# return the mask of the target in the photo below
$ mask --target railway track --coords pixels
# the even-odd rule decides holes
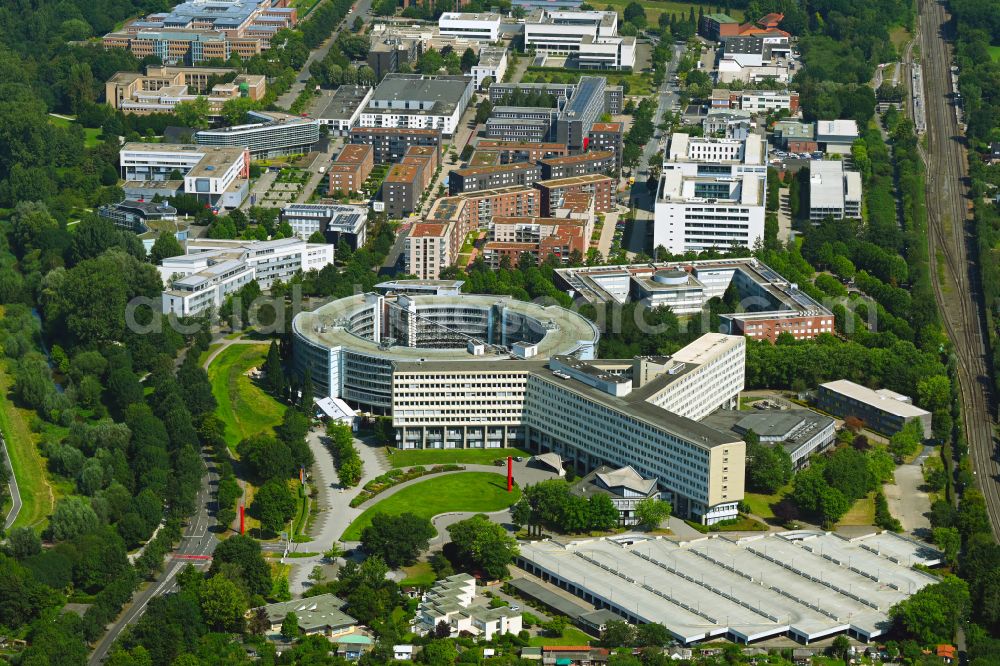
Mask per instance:
[[[951,50],[948,33],[950,18],[940,0],[921,0],[918,33],[923,70],[925,110],[927,115],[926,184],[929,259],[932,266],[932,284],[945,329],[954,347],[962,406],[963,427],[979,487],[984,495],[994,535],[1000,535],[1000,464],[997,459],[994,432],[993,405],[981,295],[970,255],[974,250],[968,211],[967,163],[951,93]]]

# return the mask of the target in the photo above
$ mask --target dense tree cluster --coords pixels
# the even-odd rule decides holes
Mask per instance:
[[[539,530],[543,527],[565,533],[581,533],[596,530],[609,530],[619,524],[619,513],[608,495],[597,493],[587,498],[572,493],[569,485],[564,479],[552,479],[525,487],[522,498],[512,509],[512,518],[516,524],[523,525]]]
[[[516,540],[508,534],[504,526],[492,521],[485,514],[480,514],[453,524],[447,528],[459,561],[466,566],[476,571],[480,571],[486,577],[492,579],[502,579],[508,575],[508,566],[519,552]]]
[[[360,482],[363,472],[363,464],[358,451],[354,444],[353,434],[349,426],[331,421],[327,427],[328,446],[333,453],[340,482],[345,487],[354,487]]]
[[[398,515],[379,513],[373,516],[371,524],[362,531],[361,544],[367,554],[381,557],[389,567],[397,568],[414,564],[419,554],[427,549],[429,540],[437,533],[429,520],[408,512]]]
[[[866,452],[850,447],[843,447],[828,456],[814,457],[809,468],[799,472],[795,477],[792,496],[799,508],[819,518],[825,524],[835,523],[847,512],[855,501],[867,495],[892,478],[894,466],[891,456],[882,448],[876,447]]]

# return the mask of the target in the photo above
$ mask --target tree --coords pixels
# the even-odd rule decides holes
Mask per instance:
[[[210,109],[207,98],[199,95],[196,99],[189,101],[184,101],[175,105],[173,111],[178,120],[182,126],[198,129],[205,129],[208,125],[207,121]]]
[[[99,526],[100,522],[89,501],[82,497],[69,496],[58,500],[54,511],[50,519],[48,530],[50,537],[56,541],[64,541],[73,539],[83,534],[96,530]]]
[[[40,538],[33,528],[26,527],[19,527],[10,529],[8,536],[7,549],[13,557],[22,560],[28,557],[36,555],[41,552],[42,546]]]
[[[477,64],[478,60],[474,51],[470,48],[466,48],[461,57],[461,69],[463,72],[467,72],[471,71],[472,67]]]
[[[793,465],[790,456],[783,446],[771,446],[753,442],[748,438],[747,442],[746,463],[746,481],[748,490],[769,494],[774,493],[787,484],[792,477]]]
[[[926,586],[907,599],[890,608],[889,615],[907,631],[923,644],[947,643],[951,642],[958,622],[965,619],[969,611],[970,598],[968,585],[964,580],[948,574],[941,582]]]
[[[264,367],[265,377],[265,387],[273,396],[280,396],[284,394],[286,387],[286,381],[284,372],[281,362],[277,342],[272,340],[269,348]]]
[[[619,513],[613,502],[609,496],[602,494],[597,494],[590,497],[587,503],[587,512],[591,530],[607,530],[611,529],[617,525],[619,521]]]
[[[245,462],[256,477],[263,481],[274,479],[286,479],[292,476],[295,469],[295,463],[291,450],[286,443],[268,434],[259,433],[241,441],[236,448],[241,460]]]
[[[280,632],[282,637],[287,641],[292,641],[298,637],[300,633],[298,618],[294,612],[288,612],[282,622]]]
[[[262,554],[259,542],[245,535],[235,535],[221,542],[214,551],[210,575],[214,575],[218,573],[223,565],[232,564],[236,565],[250,595],[266,595],[272,588],[270,568]]]
[[[216,631],[242,632],[244,623],[244,615],[247,609],[247,600],[242,590],[225,576],[215,575],[202,584],[199,590],[199,598],[201,610],[206,623]]]
[[[949,565],[953,565],[956,563],[959,551],[961,547],[961,536],[957,529],[952,527],[935,527],[932,532],[933,542],[942,550]]]
[[[435,534],[435,529],[429,520],[408,512],[396,516],[380,513],[373,516],[371,524],[362,531],[361,543],[366,553],[381,556],[387,565],[393,568],[412,565],[422,551],[427,549],[429,541]]]
[[[851,646],[848,638],[843,635],[839,635],[834,640],[829,649],[829,653],[832,657],[846,661]]]
[[[266,610],[262,607],[258,607],[248,621],[248,630],[251,634],[259,636],[264,635],[271,627],[271,623]]]
[[[611,620],[606,623],[600,637],[600,644],[605,647],[613,648],[630,646],[635,642],[636,636],[636,628],[625,620]]]
[[[669,518],[672,512],[672,507],[669,502],[652,498],[646,498],[637,503],[635,509],[635,516],[639,524],[651,530],[658,529],[663,522]]]
[[[475,120],[476,124],[483,124],[487,122],[492,112],[492,105],[489,99],[485,99],[477,105]]]
[[[259,488],[255,494],[250,507],[251,515],[259,519],[263,530],[277,534],[294,515],[297,504],[296,499],[286,480],[280,479],[272,479]]]
[[[161,233],[154,242],[150,252],[149,259],[152,264],[158,264],[167,258],[183,255],[184,251],[177,240],[174,234],[168,232],[166,233]]]
[[[668,630],[661,623],[647,623],[638,626],[636,630],[636,644],[640,647],[661,647],[666,645],[671,642],[672,637]]]
[[[449,526],[448,530],[461,558],[474,567],[481,569],[489,578],[500,579],[506,576],[508,572],[507,567],[518,552],[516,540],[507,534],[503,526],[492,522],[483,513]]]
[[[912,421],[905,425],[903,429],[893,435],[888,446],[888,450],[898,459],[902,459],[913,455],[919,450],[922,440],[922,427],[918,421]]]

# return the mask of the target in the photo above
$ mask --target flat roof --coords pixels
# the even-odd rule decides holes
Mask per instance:
[[[392,166],[384,180],[387,183],[411,183],[415,181],[422,170],[422,165],[411,163],[397,163]]]
[[[921,417],[931,413],[899,399],[905,397],[890,391],[877,391],[845,379],[841,379],[821,384],[820,386],[829,391],[840,394],[857,401],[874,407],[891,414],[905,418]]]
[[[679,640],[689,643],[731,633],[749,642],[789,632],[811,640],[852,629],[869,638],[881,635],[892,625],[887,613],[891,607],[938,579],[869,550],[881,544],[872,534],[854,539],[816,531],[799,531],[737,539],[710,537],[681,543],[640,535],[626,535],[560,544],[549,540],[520,543],[520,558],[584,589],[619,612],[638,617],[643,622],[660,622]],[[927,548],[917,543],[892,543],[902,554],[923,552]]]
[[[523,171],[536,170],[539,168],[536,164],[528,162],[517,162],[501,165],[472,167],[461,169],[455,169],[450,172],[462,177],[500,173],[505,173],[513,171]]]
[[[366,294],[359,294],[328,303],[313,311],[300,313],[293,319],[293,328],[312,343],[334,348],[344,347],[370,356],[396,361],[447,361],[453,369],[455,361],[494,361],[510,359],[510,355],[493,352],[489,347],[484,355],[476,356],[467,353],[465,349],[394,346],[385,348],[373,341],[351,333],[346,327],[351,316],[371,306],[365,304]],[[536,321],[544,328],[544,335],[538,343],[538,358],[545,358],[557,354],[571,354],[583,345],[595,345],[601,335],[594,324],[577,313],[556,305],[545,306],[504,296],[468,294],[450,295],[421,295],[408,295],[420,307],[490,308],[499,304],[511,312]],[[530,361],[516,361],[523,364]]]
[[[466,93],[473,79],[468,76],[428,76],[417,74],[409,74],[389,73],[375,90],[365,112],[378,113],[397,111],[407,115],[449,115],[453,113]],[[374,102],[403,103],[414,101],[434,103],[431,109],[379,107],[374,106]]]
[[[844,204],[845,186],[845,174],[842,160],[813,160],[809,166],[810,171],[809,190],[809,204],[811,208],[842,208]]]
[[[342,85],[331,93],[325,93],[319,103],[326,102],[320,107],[316,106],[311,114],[315,117],[325,119],[334,119],[349,120],[363,103],[372,89],[368,86],[350,85]]]
[[[538,181],[535,185],[551,189],[565,187],[591,184],[604,181],[611,182],[611,178],[602,174],[585,174],[587,175],[569,177]]]
[[[540,160],[541,163],[552,166],[580,163],[608,159],[612,159],[615,154],[613,151],[591,151],[589,152],[573,155],[548,158]]]

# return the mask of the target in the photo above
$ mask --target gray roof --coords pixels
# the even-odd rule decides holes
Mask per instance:
[[[627,489],[647,497],[656,493],[657,483],[656,479],[645,479],[630,466],[626,466],[616,470],[606,465],[601,465],[573,485],[572,492],[577,495],[585,497],[595,494],[603,494],[619,498],[625,497],[618,489]]]
[[[312,116],[323,119],[349,120],[365,99],[371,89],[369,86],[351,85],[342,85],[329,95],[324,95],[320,102],[326,101],[322,108],[315,108]]]
[[[269,604],[263,607],[272,625],[282,622],[288,613],[294,612],[298,619],[299,628],[308,631],[329,627],[334,628],[345,628],[357,625],[357,620],[341,610],[347,603],[332,594],[323,594],[312,597],[284,602]]]
[[[454,112],[461,101],[472,81],[470,76],[426,76],[418,74],[389,73],[375,90],[367,108],[367,112],[380,113],[387,110],[385,106],[376,107],[376,102],[401,103],[417,101],[424,102],[433,102],[433,107],[429,109],[409,108],[397,108],[407,115],[449,115]]]

